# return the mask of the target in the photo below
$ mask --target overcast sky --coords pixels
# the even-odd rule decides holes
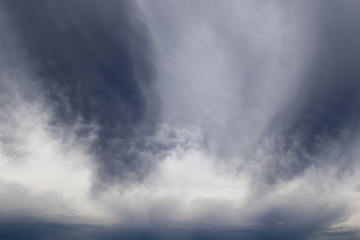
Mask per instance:
[[[0,239],[46,240],[50,239],[97,240],[129,239],[134,240],[162,239],[189,240],[241,239],[248,240],[339,240],[360,239],[360,1],[316,0],[291,1],[269,0],[40,0],[0,0]]]

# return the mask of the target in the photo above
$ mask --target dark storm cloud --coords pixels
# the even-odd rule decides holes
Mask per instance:
[[[138,140],[133,140],[151,134],[157,110],[157,102],[155,94],[152,89],[153,73],[151,62],[151,47],[145,26],[136,15],[131,1],[107,1],[103,2],[83,0],[68,1],[56,0],[52,1],[40,0],[22,2],[9,0],[4,0],[0,3],[5,7],[17,35],[24,47],[35,71],[41,80],[45,93],[50,100],[49,104],[55,109],[55,125],[70,125],[80,120],[83,125],[96,126],[97,140],[93,148],[99,159],[99,173],[105,179],[128,178],[124,176],[129,172],[136,178],[146,172],[149,166],[142,167],[144,159],[138,156],[136,152],[128,149],[137,148]],[[83,127],[78,132],[79,136],[86,136],[91,130],[87,127]]]
[[[294,208],[288,205],[278,205],[271,208],[266,212],[260,215],[255,221],[262,223],[267,228],[264,232],[272,237],[269,239],[308,239],[316,234],[329,230],[333,224],[343,220],[347,217],[344,207],[317,207],[313,212],[304,214],[304,210],[302,207]]]
[[[173,227],[165,226],[157,228],[126,227],[108,227],[99,225],[77,224],[72,224],[57,222],[48,222],[30,218],[28,219],[18,220],[14,219],[10,221],[0,222],[0,239],[13,240],[45,240],[49,239],[96,240],[114,240],[118,239],[131,240],[165,240],[169,239],[180,240],[213,240],[222,239],[235,240],[239,239],[254,240],[303,240],[307,239],[312,240],[334,240],[357,239],[355,235],[356,231],[352,229],[332,229],[328,231],[322,231],[312,232],[297,226],[288,227],[280,226],[271,228],[258,226],[250,227],[243,227],[221,228],[213,226],[179,226]]]
[[[185,239],[211,240],[220,239],[289,239],[293,240],[356,239],[356,231],[330,228],[349,219],[351,207],[341,205],[342,195],[328,199],[329,193],[322,193],[313,181],[320,171],[299,177],[313,166],[325,167],[330,163],[338,167],[348,168],[352,160],[347,158],[351,153],[357,132],[360,71],[356,71],[360,57],[357,2],[321,1],[312,5],[317,15],[312,19],[314,26],[308,34],[316,43],[312,53],[310,67],[303,73],[299,91],[287,105],[279,100],[273,105],[264,103],[276,99],[268,96],[258,100],[258,95],[282,95],[281,91],[266,92],[269,86],[286,90],[276,78],[281,78],[284,66],[270,63],[295,52],[278,53],[283,45],[276,45],[289,30],[277,33],[285,18],[276,16],[285,9],[277,0],[264,7],[257,5],[263,1],[225,1],[223,11],[217,12],[223,5],[214,1],[170,1],[143,1],[144,16],[139,17],[133,1],[109,0],[32,0],[26,1],[0,0],[11,21],[12,27],[31,61],[29,68],[33,69],[41,87],[35,91],[46,96],[46,103],[53,108],[55,116],[50,120],[52,126],[57,126],[65,132],[68,127],[78,124],[76,141],[94,134],[95,138],[90,154],[82,149],[82,142],[76,143],[74,155],[61,154],[72,147],[45,146],[42,153],[42,144],[50,139],[34,133],[24,144],[37,149],[21,166],[29,176],[22,177],[15,164],[8,168],[14,172],[4,176],[16,183],[3,183],[1,205],[11,210],[13,199],[23,196],[14,210],[24,207],[38,208],[49,214],[63,201],[73,203],[74,208],[102,217],[106,220],[122,222],[121,226],[96,226],[97,218],[86,217],[78,221],[95,223],[91,225],[73,223],[76,219],[58,219],[54,214],[51,221],[32,218],[0,218],[0,239],[104,239],[108,240]],[[84,179],[76,179],[74,175],[80,175],[78,168],[92,171],[91,167],[82,165],[81,156],[97,163],[96,190],[103,189],[117,181],[139,181],[151,171],[157,158],[161,158],[170,149],[172,154],[154,176],[123,191],[124,182],[97,195],[89,194],[87,171]],[[241,119],[251,107],[262,112],[243,124]],[[61,167],[69,155],[71,162],[80,162],[73,172]],[[264,142],[275,135],[269,151],[257,137],[267,130]],[[160,97],[166,107],[160,106],[165,113],[159,116],[159,101],[153,87],[155,76]],[[229,26],[219,36],[213,27],[213,19],[219,19],[218,27]],[[227,165],[232,171],[223,170],[221,164],[213,166],[219,171],[212,171],[213,157]],[[275,109],[286,106],[266,129]],[[246,42],[246,51],[234,52],[234,45]],[[39,164],[34,172],[45,177],[37,179],[29,167],[30,163]],[[64,194],[38,197],[37,192],[58,192]],[[51,181],[51,175],[61,171],[60,181]],[[151,39],[157,43],[157,53],[153,53]],[[232,170],[238,167],[238,161],[242,167],[238,176]],[[238,69],[238,60],[243,61],[244,73]],[[325,178],[319,185],[329,183],[325,173],[318,178]],[[20,126],[19,121],[9,128],[9,133]],[[227,14],[232,6],[236,11],[231,18]],[[21,136],[34,125],[27,128],[20,128]],[[154,56],[165,59],[157,59],[155,67],[151,61]],[[248,109],[238,108],[242,100]],[[75,185],[68,192],[66,182]],[[245,185],[230,184],[236,181],[244,181]],[[233,41],[220,41],[229,37],[233,34]],[[33,122],[36,112],[26,120]],[[179,222],[184,220],[191,222],[185,226]],[[182,118],[190,121],[189,125],[182,123]],[[8,158],[11,151],[3,147]],[[164,224],[165,220],[174,221],[174,224]],[[203,143],[202,138],[209,138],[209,143]],[[337,193],[340,183],[332,189]],[[46,187],[36,187],[41,181]],[[268,27],[259,27],[269,21]],[[240,225],[249,224],[244,227],[228,227]],[[198,223],[211,223],[205,227]],[[49,126],[41,122],[47,131]],[[302,49],[294,53],[299,56]],[[18,185],[16,181],[29,185]],[[136,226],[128,227],[129,222]]]
[[[349,167],[352,161],[351,155],[352,143],[358,133],[359,112],[360,80],[360,71],[358,66],[360,62],[360,50],[359,5],[357,1],[340,2],[336,1],[321,1],[311,6],[317,8],[313,32],[316,43],[309,64],[308,70],[304,73],[302,86],[298,91],[298,93],[285,109],[275,118],[274,122],[283,129],[283,136],[279,139],[276,151],[290,158],[294,157],[296,161],[289,161],[283,169],[274,159],[274,175],[269,176],[269,181],[276,181],[276,178],[291,178],[301,173],[310,166],[334,164],[339,167],[340,172]],[[326,158],[326,162],[322,162],[324,158]]]

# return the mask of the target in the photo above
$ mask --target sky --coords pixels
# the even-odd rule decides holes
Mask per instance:
[[[360,240],[360,70],[360,2],[356,0],[339,1],[335,0],[300,1],[262,0],[37,0],[26,1],[0,0],[0,240],[63,240],[113,240],[117,239],[146,240],[170,239],[179,240],[263,240]]]

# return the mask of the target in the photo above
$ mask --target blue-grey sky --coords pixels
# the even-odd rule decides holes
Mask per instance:
[[[328,0],[309,1],[217,0],[71,0],[34,0],[28,1],[0,0],[0,239],[72,239],[76,240],[151,239],[250,239],[339,240],[360,238],[360,174],[359,170],[360,70],[360,2]]]

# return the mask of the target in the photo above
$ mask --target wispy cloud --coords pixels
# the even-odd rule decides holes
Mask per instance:
[[[359,57],[358,2],[317,1],[290,2],[274,1],[158,1],[93,1],[77,0],[72,3],[40,1],[25,3],[3,0],[1,4],[0,31],[5,36],[0,39],[0,206],[0,237],[8,236],[12,239],[56,239],[63,237],[75,239],[239,239],[358,239],[359,206],[358,115],[359,75],[357,68]]]

